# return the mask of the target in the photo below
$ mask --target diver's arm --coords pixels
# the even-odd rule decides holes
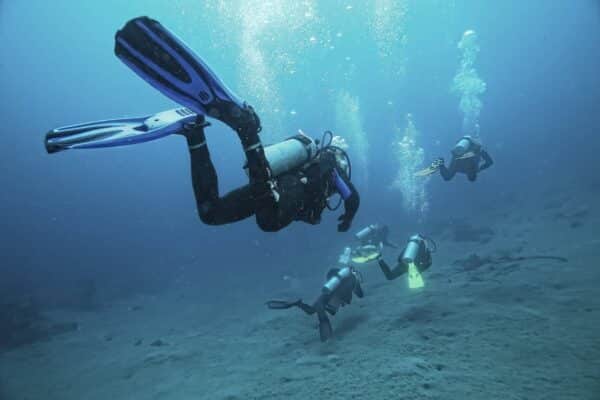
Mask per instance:
[[[360,205],[360,197],[356,189],[350,180],[346,177],[345,173],[338,171],[336,167],[333,178],[338,191],[344,200],[344,208],[345,212],[337,220],[341,222],[338,225],[338,231],[345,232],[350,228],[352,221]]]
[[[492,166],[493,164],[493,160],[489,154],[485,150],[481,150],[481,156],[483,159],[484,163],[479,167],[479,171],[483,171],[483,170],[488,168]]]
[[[378,261],[381,270],[385,276],[387,280],[393,280],[405,273],[407,272],[407,269],[405,265],[400,263],[392,270],[391,270],[386,262],[381,258]]]
[[[453,158],[450,163],[448,169],[445,165],[443,161],[439,167],[440,174],[445,181],[449,181],[450,180],[455,176],[456,172],[456,166],[454,158]]]

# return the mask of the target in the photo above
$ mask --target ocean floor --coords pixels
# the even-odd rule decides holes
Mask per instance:
[[[527,399],[588,400],[600,399],[600,290],[600,214],[590,206],[598,201],[583,203],[557,195],[517,206],[508,205],[485,211],[480,219],[451,225],[441,223],[431,227],[439,248],[432,267],[424,273],[426,288],[411,292],[403,278],[387,283],[375,265],[363,267],[365,297],[340,310],[332,320],[335,338],[327,343],[319,342],[315,319],[297,310],[265,310],[263,301],[282,295],[276,292],[248,293],[246,298],[226,295],[215,304],[209,304],[191,288],[174,287],[168,292],[156,297],[136,297],[92,313],[53,312],[52,319],[79,322],[79,330],[0,354],[0,400],[106,400],[135,399],[172,400],[195,399],[220,400],[273,399]],[[501,263],[490,262],[490,257],[525,257],[537,255],[566,257],[568,261],[533,259]],[[397,255],[388,251],[384,257],[392,263]],[[311,284],[310,292],[315,298],[319,288]],[[294,290],[307,290],[300,281]]]

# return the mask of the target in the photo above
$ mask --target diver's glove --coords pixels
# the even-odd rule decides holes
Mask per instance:
[[[341,222],[338,225],[338,232],[346,232],[350,227],[353,219],[359,207],[360,203],[360,197],[358,193],[349,180],[347,183],[351,189],[351,196],[344,200],[344,206],[345,212],[337,220]]]
[[[433,168],[437,168],[441,166],[442,165],[444,165],[445,161],[443,157],[438,157],[438,158],[434,160],[431,164],[432,169]]]
[[[351,225],[352,219],[353,218],[348,218],[346,214],[342,214],[338,219],[339,223],[337,228],[338,232],[344,232],[348,231]]]
[[[276,181],[271,179],[272,180],[252,182],[251,187],[251,192],[254,199],[258,202],[263,202],[267,201],[269,202],[278,203],[280,196],[277,185]]]

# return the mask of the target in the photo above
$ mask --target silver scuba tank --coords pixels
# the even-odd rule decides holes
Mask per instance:
[[[351,248],[349,247],[345,247],[344,250],[344,252],[339,256],[338,261],[339,264],[344,266],[349,265],[351,256]]]
[[[409,241],[403,253],[401,258],[403,263],[407,264],[415,262],[417,257],[418,257],[419,251],[422,245],[424,245],[425,239],[421,235],[417,234],[410,237]]]
[[[329,292],[330,293],[334,291],[339,286],[341,282],[340,278],[336,275],[332,277],[325,283],[323,288],[328,290]]]
[[[361,241],[367,238],[377,227],[374,223],[364,228],[355,234],[355,238],[360,241]]]
[[[481,147],[481,143],[476,139],[469,135],[465,135],[457,142],[455,146],[452,150],[452,154],[456,157],[460,157],[464,155],[469,151],[474,152],[478,152]]]
[[[273,176],[276,177],[302,165],[306,163],[315,157],[318,149],[317,145],[313,139],[300,132],[300,133],[285,140],[275,144],[264,147],[265,155],[271,169]],[[243,167],[247,170],[247,164]]]
[[[464,137],[460,139],[452,150],[452,154],[456,157],[458,157],[462,156],[467,153],[470,149],[472,144],[470,136],[464,136]]]
[[[328,290],[329,292],[330,293],[337,289],[341,283],[342,279],[346,278],[347,277],[352,273],[350,268],[349,267],[345,267],[338,271],[336,275],[332,277],[325,283],[323,288]]]

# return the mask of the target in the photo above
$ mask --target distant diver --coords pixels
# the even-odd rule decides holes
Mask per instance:
[[[309,315],[317,314],[321,341],[326,341],[332,337],[333,333],[330,321],[327,314],[335,315],[340,307],[351,303],[353,294],[360,298],[364,296],[360,283],[360,276],[354,268],[347,266],[340,268],[333,268],[329,270],[326,276],[326,282],[322,289],[322,293],[315,302],[311,305],[305,303],[300,299],[293,301],[271,300],[266,303],[267,307],[271,309],[287,309],[293,307],[297,307]]]
[[[483,149],[481,143],[476,139],[468,135],[461,138],[452,150],[452,158],[448,167],[445,166],[444,158],[440,157],[432,162],[430,166],[414,174],[417,176],[427,176],[432,174],[439,170],[440,174],[445,181],[449,181],[454,177],[456,173],[462,173],[466,174],[469,181],[475,181],[479,172],[483,171],[493,165],[493,160],[486,150]]]
[[[361,246],[370,245],[377,245],[381,243],[386,246],[394,248],[398,247],[397,245],[389,241],[388,237],[389,235],[389,228],[387,225],[375,224],[371,224],[357,232],[354,237],[360,242]]]
[[[349,159],[344,150],[331,144],[333,134],[326,132],[321,143],[301,134],[264,148],[258,135],[261,130],[260,119],[251,106],[237,98],[192,50],[160,23],[147,17],[139,17],[128,22],[115,36],[115,54],[138,75],[163,94],[187,108],[176,109],[141,118],[105,120],[59,128],[47,133],[45,143],[48,153],[71,149],[110,147],[139,143],[160,138],[172,134],[181,134],[186,138],[190,154],[192,180],[199,217],[205,224],[218,225],[236,222],[254,215],[260,228],[265,231],[278,231],[296,220],[318,225],[324,208],[337,209],[343,198],[345,211],[338,219],[338,231],[348,231],[360,204],[359,194],[351,182],[351,169]],[[249,184],[220,196],[217,175],[206,144],[204,129],[211,124],[205,122],[205,116],[219,120],[237,132],[246,156]],[[331,206],[328,199],[335,194],[342,196],[336,206]]]
[[[424,286],[424,282],[421,273],[429,268],[432,264],[432,254],[438,249],[434,241],[419,234],[415,234],[409,238],[408,242],[398,258],[397,265],[391,269],[379,254],[378,260],[379,266],[387,280],[393,280],[407,273],[408,273],[408,283],[410,288],[419,288]]]

